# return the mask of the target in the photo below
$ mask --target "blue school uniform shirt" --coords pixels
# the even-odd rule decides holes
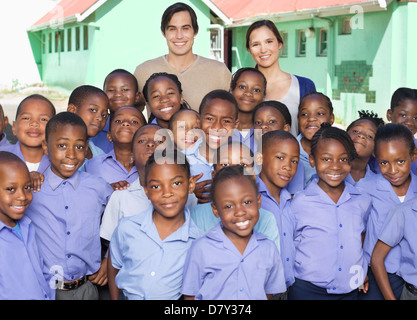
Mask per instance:
[[[348,175],[345,180],[345,182],[347,182],[351,184],[356,187],[362,188],[365,187],[366,189],[366,181],[374,179],[376,174],[371,170],[369,164],[366,167],[366,171],[365,176],[357,181],[354,180],[350,173]]]
[[[199,148],[204,141],[201,137],[191,148],[180,151],[185,154],[190,166],[190,170],[191,176],[197,175],[203,172],[203,176],[196,182],[199,182],[212,179],[213,164],[209,163],[200,153]]]
[[[278,203],[270,193],[265,184],[259,176],[257,176],[256,181],[258,185],[258,191],[262,198],[261,208],[270,212],[274,215],[275,219],[280,235],[280,252],[283,265],[286,284],[287,288],[295,282],[293,269],[295,250],[293,239],[293,235],[295,224],[294,218],[291,207],[291,195],[284,187],[280,193],[280,203]]]
[[[0,147],[8,146],[12,144],[9,142],[5,133],[4,132],[1,136],[0,141]]]
[[[54,299],[48,284],[43,275],[43,263],[35,238],[35,229],[28,217],[24,216],[17,222],[20,229],[20,235],[15,229],[5,225],[1,220],[0,223],[0,300],[45,300]]]
[[[254,136],[254,128],[253,125],[245,137],[243,137],[243,136],[238,129],[235,129],[232,136],[230,137],[231,141],[238,142],[245,144],[253,153],[257,153],[257,142]]]
[[[196,205],[191,211],[191,217],[196,225],[204,232],[208,232],[212,228],[216,226],[221,220],[220,218],[215,216],[211,206],[211,202]],[[254,227],[254,231],[261,233],[265,235],[277,245],[278,250],[280,250],[280,240],[278,228],[276,224],[274,215],[270,212],[260,208],[259,213],[259,217],[258,221]]]
[[[111,151],[113,148],[113,142],[109,141],[107,137],[107,133],[109,132],[109,124],[110,118],[109,116],[104,127],[95,137],[91,137],[89,140],[93,142],[95,146],[103,151],[103,153],[107,153]]]
[[[299,143],[300,149],[300,163],[302,163],[304,167],[304,173],[305,185],[307,186],[310,182],[311,181],[314,174],[316,174],[316,170],[313,166],[312,168],[309,161],[309,156],[303,148],[301,142],[303,135],[300,133],[296,138]]]
[[[153,208],[150,208],[143,213],[123,218],[120,222],[113,234],[110,243],[110,254],[113,267],[119,270],[115,279],[116,285],[128,300],[170,300],[179,299],[181,295],[180,291],[181,287],[183,270],[186,254],[193,241],[202,235],[202,231],[197,228],[190,218],[189,209],[184,210],[185,223],[162,241],[152,218]]]
[[[372,198],[372,209],[368,218],[366,234],[363,247],[368,264],[370,264],[370,259],[375,245],[381,232],[382,228],[385,223],[389,210],[394,207],[400,204],[401,202],[388,180],[383,177],[382,174],[377,174],[374,179],[367,181],[363,187]],[[384,261],[387,273],[395,273],[399,270],[400,251],[398,247],[391,249]],[[405,197],[404,202],[417,197],[417,176],[411,174],[411,182]]]
[[[223,232],[221,222],[202,237],[193,243],[188,253],[184,268],[183,282],[181,293],[185,295],[195,296],[195,300],[267,300],[266,294],[275,294],[287,291],[286,290],[282,264],[276,245],[264,235],[254,231],[242,255],[232,242]]]
[[[0,151],[7,151],[13,153],[26,163],[26,161],[21,151],[20,147],[20,143],[19,141],[15,144],[11,144],[7,146],[1,147],[0,146]],[[50,163],[49,156],[45,155],[44,155],[41,160],[38,168],[36,171],[41,173],[43,174],[50,165]]]
[[[366,277],[368,265],[363,253],[362,244],[362,235],[365,231],[365,217],[370,210],[372,201],[370,196],[348,183],[345,183],[345,189],[336,204],[317,184],[318,180],[315,176],[305,190],[296,194],[291,204],[296,223],[294,234],[295,252],[294,273],[296,278],[310,282],[318,287],[325,288],[329,294],[343,294],[348,293],[360,286]]]
[[[68,179],[64,180],[56,175],[48,168],[45,173],[45,180],[41,187],[41,191],[34,194],[32,202],[27,211],[27,216],[32,220],[36,230],[38,247],[43,258],[47,273],[45,276],[48,280],[53,277],[59,280],[74,280],[84,276],[93,274],[100,268],[101,260],[101,247],[99,233],[99,226],[102,213],[113,190],[103,179],[91,175],[87,173],[78,171]]]
[[[130,183],[134,182],[138,177],[138,173],[136,167],[137,166],[133,166],[129,172],[126,169],[116,158],[114,150],[113,150],[108,153],[96,156],[86,161],[84,165],[84,171],[94,175],[102,178],[110,184],[113,183],[124,180]]]
[[[407,282],[417,287],[417,232],[417,198],[415,198],[410,200],[392,208],[388,214],[384,225],[378,238],[386,244],[393,248],[399,248],[400,254],[400,265],[397,274],[403,278]]]

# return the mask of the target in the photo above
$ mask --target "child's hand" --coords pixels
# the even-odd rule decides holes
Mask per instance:
[[[104,258],[101,263],[101,266],[99,270],[95,273],[89,276],[88,278],[91,282],[92,283],[97,285],[102,286],[106,285],[108,281],[107,272],[107,258]]]
[[[31,185],[33,192],[37,192],[41,190],[41,184],[43,183],[44,179],[44,175],[39,172],[36,171],[32,171],[31,173],[30,171]]]
[[[124,181],[120,181],[110,184],[114,191],[115,190],[121,190],[128,189],[126,188],[130,186],[130,185],[127,181],[123,180]]]
[[[210,180],[206,180],[196,183],[195,186],[194,193],[198,199],[198,203],[207,203],[211,201],[210,192],[210,186],[205,186],[212,183],[212,182],[211,178]],[[195,176],[197,182],[197,180],[204,174],[200,173],[199,175]]]
[[[359,291],[363,291],[363,293],[367,293],[367,292],[369,288],[369,280],[367,275],[364,282],[359,288],[358,287]]]

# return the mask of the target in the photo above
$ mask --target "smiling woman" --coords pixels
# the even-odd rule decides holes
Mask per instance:
[[[249,28],[246,34],[246,48],[256,63],[256,68],[262,72],[267,79],[268,89],[266,93],[265,100],[276,100],[285,104],[288,108],[292,116],[291,133],[296,136],[298,134],[297,113],[297,108],[302,97],[307,93],[316,91],[313,81],[307,78],[293,75],[281,70],[279,63],[279,51],[283,45],[283,40],[277,28],[273,22],[269,20],[261,20],[253,23]]]

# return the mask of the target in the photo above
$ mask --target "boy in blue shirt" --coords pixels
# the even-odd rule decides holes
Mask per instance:
[[[167,163],[159,164],[154,153],[149,157],[145,169],[145,191],[152,204],[149,209],[138,214],[121,219],[110,240],[110,253],[108,261],[109,285],[111,298],[115,300],[120,298],[131,300],[137,299],[141,300],[148,299],[167,300],[180,298],[184,263],[187,252],[192,242],[202,235],[202,231],[195,226],[186,207],[188,194],[193,192],[195,178],[190,176],[189,166],[188,162],[183,154],[174,150],[172,154],[163,152],[162,155],[168,159]]]
[[[101,177],[105,180],[112,186],[114,190],[124,189],[132,183],[138,178],[138,173],[135,166],[132,150],[132,140],[136,131],[146,123],[146,121],[142,113],[133,107],[122,107],[113,114],[110,119],[110,125],[108,135],[109,141],[112,141],[113,148],[110,152],[98,156],[86,161],[84,168],[85,171],[97,176]]]
[[[101,132],[105,125],[109,114],[109,101],[105,92],[98,88],[90,85],[82,85],[73,90],[69,98],[67,111],[75,113],[82,118],[87,127],[87,133],[89,141],[86,158],[90,159],[101,154],[106,153],[102,148],[95,145],[92,139],[95,137]]]
[[[35,230],[29,218],[25,216],[25,211],[31,203],[33,196],[31,190],[31,181],[29,172],[24,162],[12,153],[0,151],[0,249],[0,300],[18,300],[22,299],[27,300],[47,300],[51,298],[50,289],[43,275],[42,268],[42,260],[35,239]]]
[[[44,260],[45,276],[51,286],[56,289],[56,299],[98,299],[98,290],[92,283],[102,285],[106,284],[106,260],[101,269],[101,246],[99,234],[99,228],[101,216],[109,197],[113,191],[109,184],[102,179],[78,170],[84,162],[88,145],[87,130],[85,123],[78,115],[70,112],[61,112],[52,118],[46,127],[45,138],[43,145],[45,153],[49,156],[51,165],[45,172],[45,180],[42,186],[42,190],[36,194],[27,212],[36,229],[39,249]]]

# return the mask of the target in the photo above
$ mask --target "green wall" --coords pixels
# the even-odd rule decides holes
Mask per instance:
[[[52,38],[52,54],[47,48],[46,53],[42,54],[42,79],[45,84],[51,86],[58,86],[71,91],[76,87],[83,84],[89,84],[102,87],[105,76],[114,69],[123,68],[133,73],[137,65],[146,60],[160,56],[167,53],[167,47],[166,42],[160,31],[160,22],[162,14],[167,7],[178,1],[168,0],[160,0],[151,2],[143,0],[110,0],[106,2],[84,21],[79,24],[64,25],[65,33],[68,28],[72,28],[73,47],[70,53],[65,46],[64,52],[54,52],[55,47],[54,36]],[[210,23],[209,10],[201,1],[187,0],[183,1],[192,6],[197,14],[199,26],[199,32],[195,39],[193,51],[198,54],[209,57],[210,41],[208,27]],[[82,46],[78,52],[74,48],[75,40],[75,26],[88,25],[89,48],[85,51]],[[58,29],[46,29],[38,33],[41,40],[42,34],[54,33]],[[81,32],[81,44],[83,44],[83,32]]]

